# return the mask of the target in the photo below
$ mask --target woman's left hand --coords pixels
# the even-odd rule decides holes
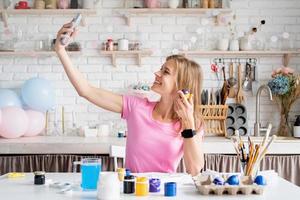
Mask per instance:
[[[175,111],[180,119],[182,124],[182,129],[190,129],[195,130],[194,113],[193,95],[192,94],[188,100],[181,90],[178,91],[178,96],[175,100],[175,107],[174,105]]]

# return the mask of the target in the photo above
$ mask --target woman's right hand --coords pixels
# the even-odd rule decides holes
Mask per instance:
[[[77,34],[78,33],[78,29],[74,28],[72,28],[72,22],[69,23],[65,24],[64,24],[62,28],[58,31],[55,43],[55,47],[54,48],[56,52],[58,52],[62,50],[65,50],[65,48],[70,42]],[[65,45],[61,44],[61,42],[60,41],[64,34],[66,34],[70,35],[70,39],[69,40]]]

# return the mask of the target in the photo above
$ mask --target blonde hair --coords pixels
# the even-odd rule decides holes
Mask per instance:
[[[203,73],[200,65],[194,61],[190,60],[185,57],[181,55],[171,55],[166,58],[167,62],[169,60],[174,60],[176,64],[175,63],[175,67],[177,75],[177,79],[176,84],[177,90],[186,89],[193,95],[194,110],[194,114],[195,124],[196,130],[199,130],[203,124],[200,111],[198,108],[201,103],[200,101],[201,97],[202,87]],[[174,115],[178,118],[176,114]]]

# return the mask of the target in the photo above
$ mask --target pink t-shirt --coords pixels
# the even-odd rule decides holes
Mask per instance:
[[[177,167],[183,155],[183,140],[180,134],[176,129],[179,125],[179,123],[164,123],[154,120],[152,116],[152,112],[157,102],[149,102],[148,100],[137,97],[124,95],[123,100],[122,118],[126,119],[128,131],[126,147],[126,159],[125,166],[133,172],[165,172],[169,173],[176,172]]]

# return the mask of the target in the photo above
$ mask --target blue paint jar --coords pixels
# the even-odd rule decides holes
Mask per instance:
[[[166,182],[164,185],[164,195],[167,196],[171,197],[172,196],[176,196],[176,191],[177,185],[176,187],[176,182]]]
[[[160,179],[155,178],[151,178],[149,181],[149,192],[156,193],[156,192],[160,192],[160,187],[161,183]]]

